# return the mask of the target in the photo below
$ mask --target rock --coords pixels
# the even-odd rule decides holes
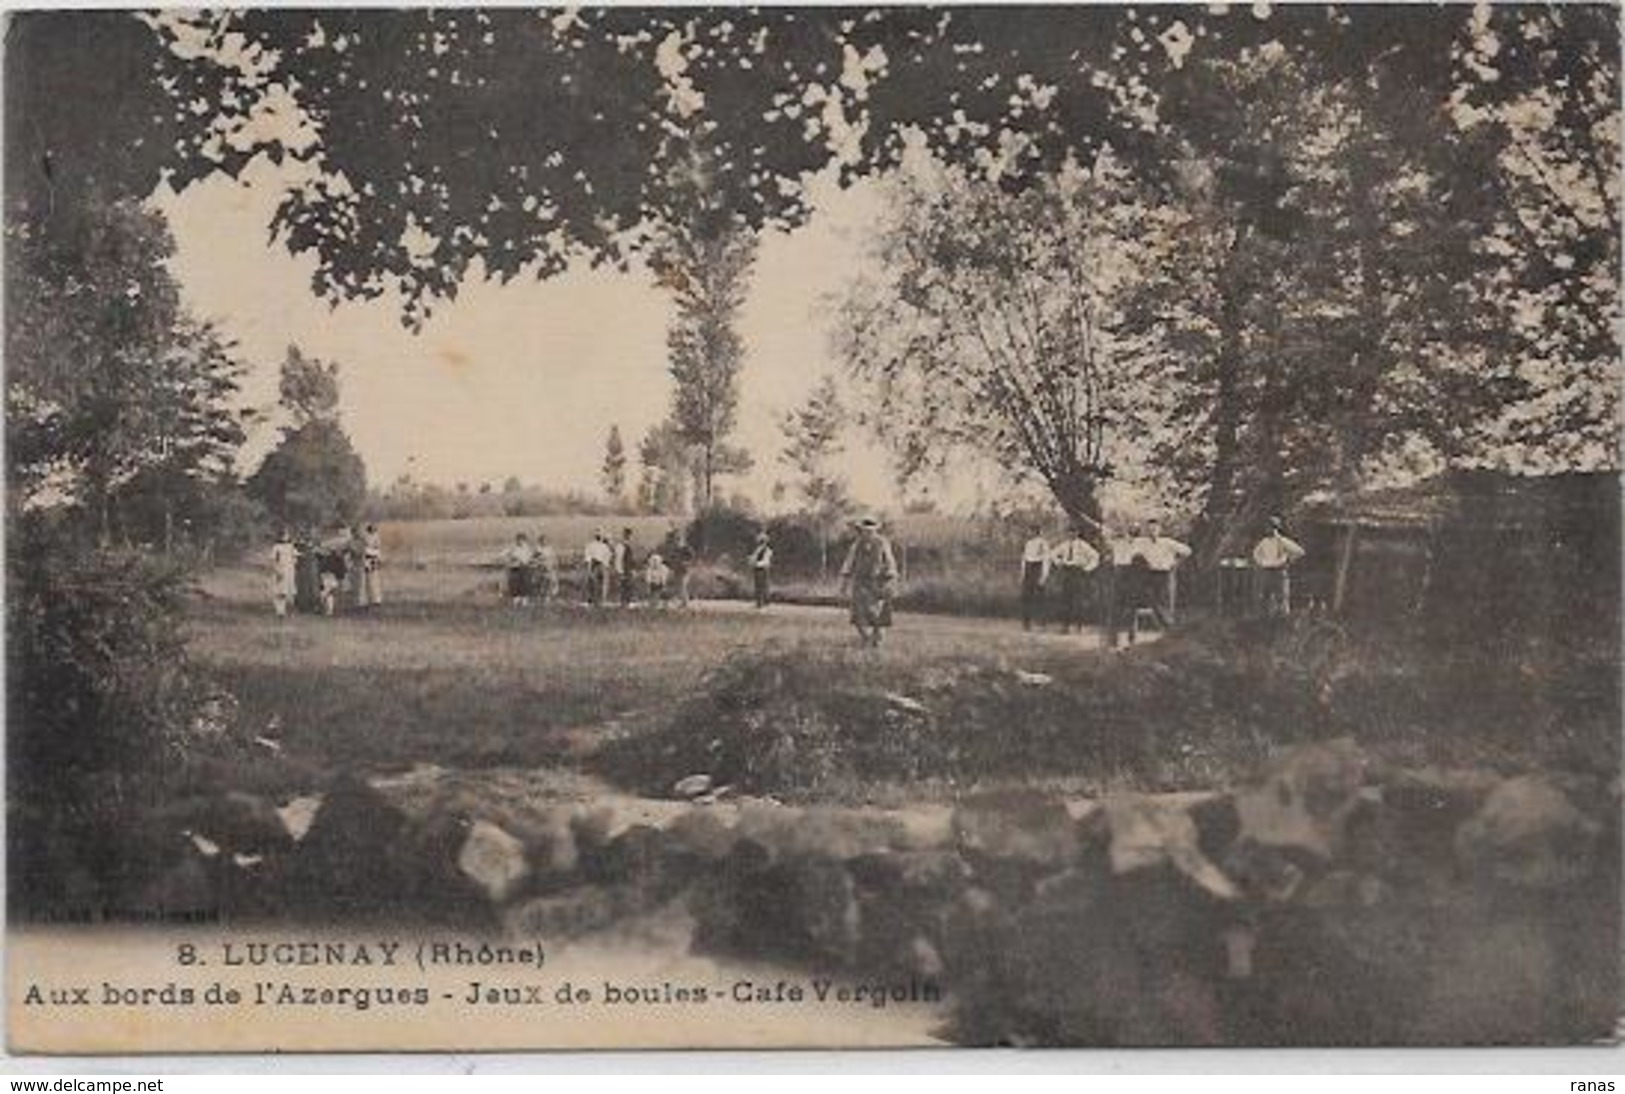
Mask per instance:
[[[1558,888],[1584,878],[1591,871],[1600,825],[1580,812],[1560,790],[1539,776],[1525,776],[1508,780],[1490,794],[1478,812],[1461,826],[1455,838],[1455,848],[1463,863],[1477,873],[1503,883],[1536,889]]]
[[[852,880],[838,860],[826,855],[805,854],[767,863],[747,849],[751,841],[740,841],[718,886],[700,885],[707,895],[699,904],[705,910],[697,914],[702,929],[696,931],[696,943],[744,955],[784,961],[805,961],[820,967],[850,967],[858,951],[860,914]]]
[[[923,716],[928,713],[928,709],[924,703],[914,698],[893,692],[885,692],[882,697],[888,705],[907,714],[917,716]]]
[[[709,774],[693,774],[678,780],[672,787],[672,792],[674,796],[682,798],[693,798],[708,793],[714,782]]]
[[[550,885],[565,884],[577,869],[580,859],[573,814],[566,810],[556,809],[525,818],[525,823],[516,830],[525,847],[527,860],[539,884]]]
[[[437,813],[417,824],[363,780],[344,774],[332,784],[306,836],[286,858],[265,898],[268,911],[279,919],[431,922],[473,927],[490,924],[490,905],[485,893],[464,875],[457,862],[471,829],[467,817],[451,813]]]
[[[904,845],[909,838],[902,822],[894,817],[832,808],[813,807],[796,809],[750,806],[741,809],[737,826],[738,833],[756,839],[779,856],[821,854],[843,859],[879,852]]]
[[[1364,760],[1352,741],[1346,738],[1290,747],[1277,758],[1261,785],[1235,794],[1239,839],[1263,846],[1286,848],[1329,860],[1341,847],[1343,824],[1356,806],[1364,779]]]
[[[859,905],[860,940],[857,957],[858,967],[877,972],[937,976],[942,971],[938,944],[944,936],[949,910],[971,881],[970,868],[958,855],[947,851],[869,854],[848,860],[845,867],[852,878]],[[928,947],[931,961],[923,960]],[[928,964],[936,971],[924,971]]]
[[[211,858],[220,855],[220,846],[207,838],[188,831],[183,833],[187,836],[194,847],[206,858]]]
[[[583,845],[580,862],[581,874],[590,881],[603,884],[642,883],[653,876],[660,867],[661,849],[665,834],[650,825],[633,825],[602,846]]]
[[[295,797],[284,805],[277,808],[277,814],[290,838],[296,843],[304,839],[308,833],[323,802],[322,795]]]
[[[484,821],[477,821],[472,824],[456,861],[459,869],[485,893],[488,899],[495,903],[504,902],[531,873],[525,846],[520,840],[497,826]]]
[[[292,838],[276,808],[258,795],[232,789],[222,794],[187,799],[162,811],[164,816],[178,827],[229,851],[249,853],[262,853],[284,850],[292,845]]]
[[[1065,805],[1058,797],[1024,790],[987,795],[966,799],[955,809],[952,826],[955,844],[961,851],[978,859],[1013,860],[1058,867],[1071,863],[1079,852],[1079,836],[1077,827]]]
[[[1233,797],[1228,794],[1214,794],[1191,804],[1187,811],[1197,830],[1197,844],[1202,853],[1215,862],[1221,860],[1239,835],[1240,827],[1239,817]]]
[[[1463,823],[1475,814],[1502,780],[1494,773],[1470,771],[1442,771],[1431,767],[1412,770],[1399,770],[1383,782],[1379,810],[1384,856],[1401,872],[1435,872],[1454,857],[1455,835]]]
[[[671,850],[692,855],[702,860],[717,861],[727,857],[739,836],[714,813],[702,810],[694,810],[681,814],[664,830]]]
[[[616,834],[617,818],[614,810],[607,807],[599,807],[575,812],[570,816],[569,825],[579,857],[597,852],[606,846]]]
[[[1053,676],[1043,673],[1015,670],[1014,675],[1018,683],[1031,687],[1042,687],[1053,683]]]
[[[1236,885],[1200,850],[1196,825],[1190,815],[1180,806],[1140,796],[1113,798],[1105,806],[1110,833],[1109,860],[1113,874],[1124,874],[1168,864],[1212,896],[1221,900],[1234,900],[1240,895]]]

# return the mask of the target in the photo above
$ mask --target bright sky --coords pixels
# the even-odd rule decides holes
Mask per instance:
[[[341,365],[343,421],[376,484],[386,484],[408,469],[419,481],[499,483],[509,475],[554,488],[596,491],[606,432],[618,423],[634,460],[637,438],[666,414],[670,392],[664,343],[671,304],[645,274],[579,270],[551,280],[466,283],[454,304],[442,304],[417,335],[400,325],[398,309],[389,302],[346,303],[332,309],[309,289],[314,258],[296,257],[268,238],[268,224],[285,179],[262,159],[239,181],[218,177],[154,199],[170,221],[178,249],[171,266],[193,311],[216,320],[253,366],[244,391],[249,404],[270,408],[276,401],[277,372],[288,344]],[[877,209],[873,187],[844,192],[831,185],[816,189],[817,214],[801,231],[765,236],[741,332],[747,344],[737,442],[752,450],[758,467],[737,484],[760,503],[768,502],[774,480],[790,478],[775,458],[783,443],[777,422],[825,372],[839,372],[826,336],[830,299],[850,278],[862,253],[861,230]],[[891,506],[895,491],[883,456],[855,432],[841,465],[857,497],[872,505]],[[276,436],[274,425],[251,438],[243,469],[251,471]]]

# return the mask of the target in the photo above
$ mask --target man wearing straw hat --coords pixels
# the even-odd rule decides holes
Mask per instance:
[[[773,550],[769,533],[764,530],[757,535],[754,547],[750,555],[750,566],[753,577],[753,595],[755,607],[761,609],[766,608],[770,601],[770,577],[773,560]]]
[[[891,625],[891,605],[898,571],[891,545],[880,533],[880,521],[875,516],[866,516],[854,523],[858,533],[840,570],[843,592],[850,589],[851,605],[850,619],[863,645],[878,649],[885,629]]]

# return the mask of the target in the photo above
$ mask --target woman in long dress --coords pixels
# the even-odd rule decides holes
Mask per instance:
[[[287,529],[282,529],[270,552],[271,572],[271,592],[274,611],[278,618],[286,617],[289,605],[296,595],[298,553]]]
[[[880,532],[880,521],[871,515],[856,522],[858,537],[852,545],[840,572],[843,587],[850,588],[851,605],[850,619],[863,645],[878,648],[884,632],[892,624],[892,606],[898,570],[891,544]]]

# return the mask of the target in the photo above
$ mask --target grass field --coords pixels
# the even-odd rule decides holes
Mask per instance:
[[[407,565],[430,564],[466,565],[492,561],[521,532],[544,535],[565,556],[577,555],[597,528],[617,535],[622,528],[630,527],[641,551],[662,541],[671,530],[685,527],[689,518],[665,516],[593,516],[559,515],[526,517],[478,517],[409,521],[385,521],[379,525],[389,556]],[[1002,530],[961,517],[941,514],[904,514],[888,523],[888,532],[898,549],[936,551],[978,546]]]
[[[211,574],[189,616],[193,654],[238,700],[245,729],[278,739],[302,778],[350,770],[369,776],[428,764],[461,769],[542,769],[607,781],[624,793],[662,795],[689,773],[714,774],[748,792],[804,800],[899,802],[948,798],[970,789],[1046,785],[1085,795],[1114,789],[1187,790],[1234,785],[1285,744],[1347,735],[1387,763],[1601,771],[1618,769],[1616,662],[1548,651],[1549,664],[1519,676],[1473,654],[1354,639],[1335,624],[1302,619],[1289,628],[1205,626],[1122,656],[1098,650],[1098,637],[1035,632],[995,619],[902,612],[884,650],[860,651],[840,609],[781,604],[759,613],[737,602],[704,602],[687,611],[647,608],[592,610],[571,601],[529,611],[505,605],[497,574],[459,565],[389,569],[386,606],[375,615],[273,619],[264,595],[264,576],[246,569]]]
[[[513,541],[517,533],[544,534],[564,558],[576,557],[598,528],[617,535],[622,528],[632,527],[636,543],[644,550],[661,541],[671,529],[684,526],[681,518],[646,516],[623,516],[607,517],[564,515],[527,517],[481,517],[380,523],[380,530],[388,557],[405,565],[473,565],[493,562]]]
[[[593,611],[572,603],[542,611],[515,611],[501,602],[497,576],[464,567],[391,568],[385,606],[377,615],[273,619],[263,592],[265,577],[250,570],[221,570],[209,576],[190,615],[193,654],[238,698],[245,720],[282,741],[289,754],[321,770],[391,771],[427,762],[452,767],[572,765],[614,736],[635,736],[662,725],[708,674],[737,655],[802,648],[863,663],[867,670],[911,674],[968,660],[1043,672],[1093,653],[1081,637],[1024,633],[1006,622],[905,616],[888,647],[874,654],[857,650],[843,612],[780,606],[763,613],[727,606],[688,611],[647,609]]]

